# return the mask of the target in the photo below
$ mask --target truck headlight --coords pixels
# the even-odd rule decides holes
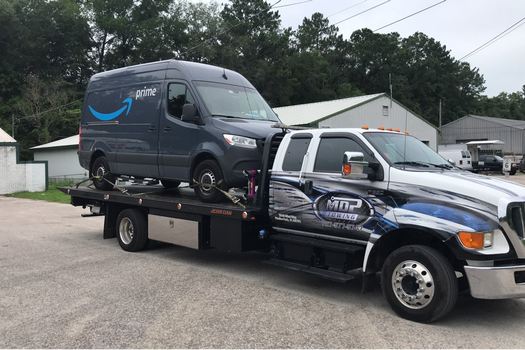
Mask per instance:
[[[226,142],[230,145],[234,146],[238,146],[248,148],[255,148],[257,147],[256,140],[251,138],[236,135],[224,134],[224,138]]]
[[[475,232],[459,231],[458,236],[460,241],[463,246],[468,249],[475,249],[477,250],[492,247],[494,238],[494,232]]]

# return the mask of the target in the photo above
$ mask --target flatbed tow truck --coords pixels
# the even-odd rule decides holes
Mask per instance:
[[[138,251],[147,247],[148,240],[156,240],[200,250],[213,249],[230,252],[262,251],[268,253],[270,263],[341,282],[362,278],[364,286],[378,275],[385,297],[395,312],[402,317],[421,322],[433,322],[451,311],[461,290],[468,291],[473,297],[487,299],[525,297],[525,188],[512,183],[463,171],[450,165],[417,139],[399,132],[363,129],[319,129],[276,132],[260,143],[263,162],[258,174],[248,186],[256,189],[255,194],[245,199],[234,193],[225,194],[225,202],[213,204],[201,202],[189,188],[164,189],[159,186],[130,186],[111,191],[98,190],[88,186],[65,187],[61,190],[70,195],[72,205],[91,209],[91,215],[104,215],[103,238],[116,238],[125,251]]]

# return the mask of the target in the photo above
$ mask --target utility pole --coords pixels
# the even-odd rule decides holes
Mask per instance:
[[[439,133],[439,138],[441,144],[442,128],[442,100],[440,97],[439,102],[439,129],[438,127]]]
[[[392,110],[392,106],[393,90],[391,77],[391,73],[389,73],[389,81],[390,97],[390,111]]]
[[[11,136],[14,140],[15,136],[15,117],[13,113],[11,117],[12,121],[12,129]]]

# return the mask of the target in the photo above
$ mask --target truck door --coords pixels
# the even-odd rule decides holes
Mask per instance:
[[[199,131],[201,126],[191,123],[181,121],[183,104],[188,103],[196,103],[192,94],[186,83],[179,81],[172,81],[167,84],[167,93],[165,102],[166,106],[160,121],[159,146],[159,167],[160,177],[166,179],[173,179],[187,181],[189,178],[191,155],[195,148],[200,142],[201,133]]]
[[[282,177],[272,175],[272,191],[273,203],[275,207],[273,219],[275,223],[286,231],[296,230],[303,234],[318,236],[330,236],[336,239],[348,240],[364,244],[368,241],[386,207],[385,201],[387,185],[387,181],[372,181],[368,179],[355,180],[342,177],[341,172],[343,156],[345,152],[362,152],[367,162],[377,162],[371,150],[355,135],[347,133],[326,132],[315,138],[307,156],[308,164],[302,166],[304,171]],[[283,170],[286,170],[286,158],[283,164]]]

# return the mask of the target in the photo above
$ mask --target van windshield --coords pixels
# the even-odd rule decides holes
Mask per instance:
[[[254,89],[238,86],[219,83],[205,82],[195,82],[196,87],[206,106],[210,113],[214,116],[219,116],[235,118],[270,121],[278,122],[279,120],[276,115],[258,92]]]
[[[454,168],[446,160],[435,152],[429,147],[413,136],[406,136],[403,134],[379,132],[368,132],[363,134],[369,141],[391,165],[404,167],[404,165],[429,168],[427,167]]]

